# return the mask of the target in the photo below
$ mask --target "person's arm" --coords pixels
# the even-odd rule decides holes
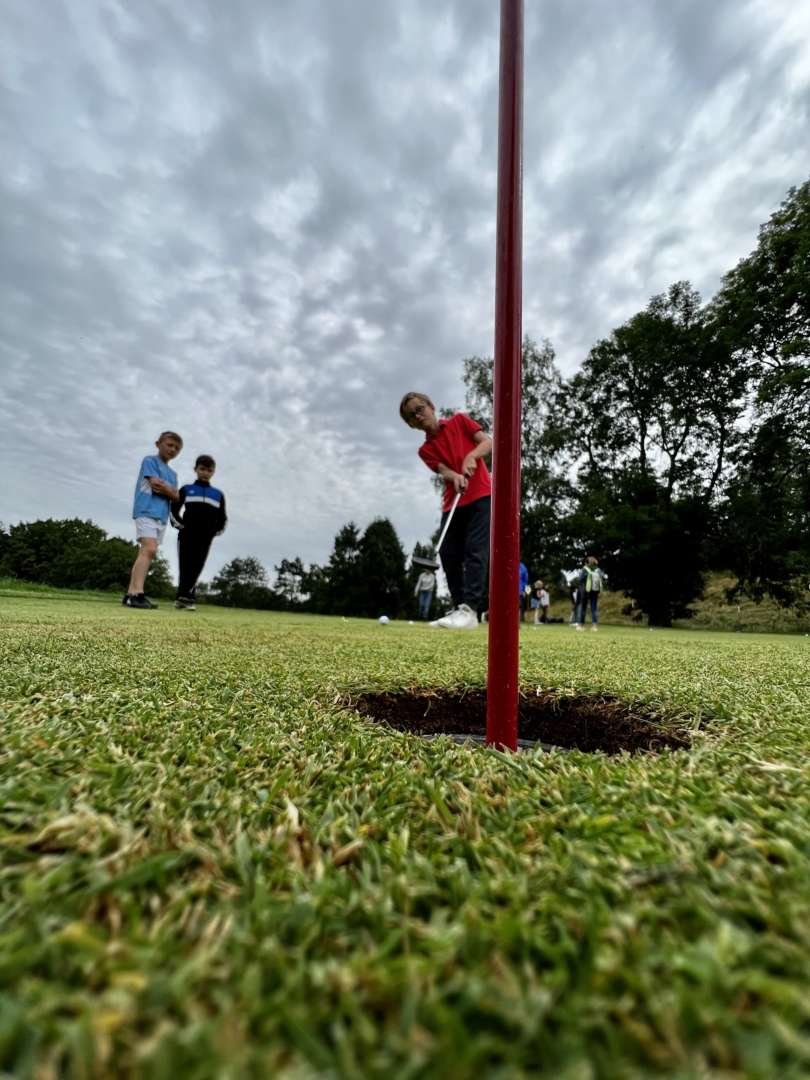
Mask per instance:
[[[182,529],[184,526],[183,518],[184,506],[187,492],[185,484],[177,494],[177,498],[172,500],[170,506],[170,521],[173,528]]]
[[[465,477],[471,477],[475,471],[477,467],[478,460],[489,455],[492,449],[492,440],[486,433],[479,429],[473,433],[472,438],[476,444],[475,448],[466,455],[462,464],[462,472]]]
[[[219,536],[223,534],[227,525],[227,518],[225,498],[224,493],[220,492],[221,498],[221,502],[219,512],[219,522],[218,529],[215,535]]]
[[[466,488],[468,483],[467,476],[457,472],[440,462],[437,466],[435,471],[447,482],[452,484],[456,492],[463,492]]]
[[[154,476],[144,477],[149,483],[153,493],[173,501],[179,497],[178,489],[162,479]]]

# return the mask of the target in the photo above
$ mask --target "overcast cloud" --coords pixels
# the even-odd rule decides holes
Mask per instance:
[[[461,358],[492,353],[497,119],[498,3],[494,0],[149,0],[2,0],[0,136],[2,219],[0,226],[0,519],[7,524],[44,517],[89,517],[115,535],[131,536],[131,498],[139,462],[163,427],[180,431],[186,447],[176,466],[184,483],[199,452],[213,453],[232,514],[229,531],[216,545],[206,576],[235,555],[256,555],[269,570],[284,556],[325,562],[339,526],[389,516],[408,551],[437,524],[438,500],[415,453],[420,436],[398,420],[397,403],[405,389],[425,389],[441,405],[462,406]],[[688,277],[708,300],[725,272],[754,247],[758,227],[810,170],[810,5],[787,1],[527,0],[524,159],[524,332],[551,339],[564,373],[575,371],[593,344],[675,280]]]

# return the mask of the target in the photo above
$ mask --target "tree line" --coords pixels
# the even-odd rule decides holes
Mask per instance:
[[[46,519],[12,525],[7,528],[0,523],[0,576],[66,588],[102,590],[125,589],[129,580],[130,570],[137,553],[137,544],[118,537],[109,537],[103,529],[89,520],[71,519]],[[168,562],[159,555],[153,562],[147,581],[152,595],[165,597],[174,594]]]
[[[376,519],[363,532],[351,521],[337,533],[329,561],[323,566],[305,566],[300,558],[284,559],[275,567],[274,581],[256,557],[234,558],[209,583],[198,586],[199,597],[215,604],[273,610],[296,610],[354,616],[416,617],[415,585],[420,570],[406,567],[406,555],[392,523],[387,519]],[[65,588],[108,591],[126,588],[137,544],[111,536],[91,521],[46,519],[4,527],[0,523],[0,576]],[[174,589],[167,561],[158,555],[146,581],[151,596],[172,597]],[[431,551],[429,545],[416,545],[412,554],[425,556]]]
[[[756,249],[725,276],[718,294],[706,305],[687,280],[675,283],[592,348],[579,371],[567,380],[560,376],[551,343],[523,342],[522,561],[546,574],[591,552],[599,556],[613,587],[625,592],[631,609],[658,626],[689,615],[710,570],[731,571],[737,581],[730,592],[807,611],[810,570],[810,181],[792,190],[761,231]],[[493,359],[474,357],[463,361],[467,409],[488,428],[492,417]]]
[[[269,575],[259,560],[251,557],[231,560],[213,579],[204,595],[215,603],[348,616],[373,617],[386,614],[391,618],[416,618],[415,587],[420,571],[408,558],[390,519],[380,518],[372,521],[362,534],[355,522],[349,522],[340,529],[334,539],[332,551],[325,565],[305,565],[299,557],[282,559],[274,568],[275,574],[272,584]],[[412,555],[428,556],[432,550],[429,544],[416,543]]]
[[[810,569],[810,181],[792,190],[760,232],[755,250],[726,275],[716,296],[706,304],[687,280],[677,282],[591,348],[580,370],[566,380],[557,369],[552,343],[525,338],[523,349],[522,482],[521,553],[532,574],[553,582],[590,552],[598,555],[612,586],[627,595],[627,610],[662,627],[690,614],[711,570],[734,574],[732,593],[808,610]],[[200,593],[221,604],[363,616],[415,617],[414,587],[417,576],[389,519],[377,519],[362,532],[351,521],[338,532],[327,564],[305,566],[299,556],[280,560],[272,584],[265,568],[253,556],[231,560]],[[125,588],[136,545],[106,534],[91,522],[48,520],[0,528],[0,574],[76,588]],[[493,358],[471,357],[464,360],[465,409],[491,432],[493,409]],[[168,565],[159,558],[149,578],[155,596],[172,592]],[[428,542],[416,545],[413,555],[433,555]]]

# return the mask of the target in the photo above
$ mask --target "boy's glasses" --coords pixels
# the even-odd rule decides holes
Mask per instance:
[[[425,410],[425,405],[419,405],[413,409],[408,411],[407,416],[408,421],[414,420],[417,417],[422,415]]]

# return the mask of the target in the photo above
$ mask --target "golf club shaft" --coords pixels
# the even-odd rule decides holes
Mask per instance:
[[[436,546],[437,557],[444,540],[461,497],[463,493],[462,491],[458,491],[449,511],[448,516],[441,533]]]

